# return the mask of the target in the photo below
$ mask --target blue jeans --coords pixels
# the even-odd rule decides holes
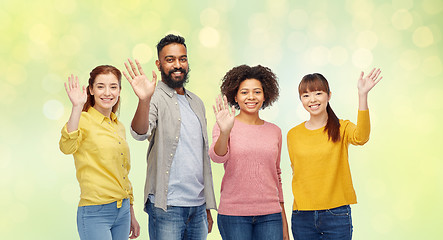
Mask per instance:
[[[352,239],[352,233],[353,229],[351,215],[351,209],[349,205],[345,205],[340,207],[332,209],[311,211],[299,211],[297,210],[293,211],[291,223],[294,240],[317,239],[340,240],[348,240]]]
[[[234,216],[218,214],[217,219],[218,227],[223,240],[281,240],[283,237],[283,232],[282,217],[281,213],[277,213],[273,214],[264,215],[256,216]]]
[[[161,240],[203,240],[207,238],[208,230],[208,225],[206,209],[206,204],[194,207],[167,206],[167,212],[160,208],[155,207],[153,203],[148,199],[145,205],[145,209],[149,216],[148,225],[150,239]]]
[[[124,199],[121,208],[117,208],[117,202],[113,202],[108,204],[84,206],[78,207],[77,216],[77,226],[79,234],[81,240],[127,240],[129,237],[131,216],[130,213],[130,206],[129,199]]]

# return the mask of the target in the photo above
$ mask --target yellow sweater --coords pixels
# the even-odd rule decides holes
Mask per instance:
[[[369,110],[358,112],[357,126],[348,120],[340,120],[340,140],[336,142],[329,141],[327,132],[324,132],[324,127],[314,130],[308,130],[305,126],[305,122],[291,129],[288,133],[287,138],[288,150],[293,172],[292,188],[294,197],[293,210],[318,210],[329,209],[345,205],[356,203],[356,195],[353,186],[348,160],[348,148],[349,144],[358,145],[363,145],[368,141],[370,132],[370,125]]]

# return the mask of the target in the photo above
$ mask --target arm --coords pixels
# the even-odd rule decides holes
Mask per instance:
[[[77,76],[76,75],[75,80],[72,74],[68,79],[68,84],[65,83],[65,88],[69,98],[73,106],[69,120],[63,128],[61,132],[62,135],[59,142],[59,147],[61,151],[65,154],[72,154],[76,152],[82,140],[82,135],[80,131],[78,131],[79,127],[79,124],[83,106],[85,103],[87,98],[85,86],[80,89]]]
[[[86,90],[85,86],[82,86],[82,88],[80,88],[77,75],[74,80],[74,75],[70,74],[72,75],[68,78],[68,85],[64,82],[65,89],[72,104],[72,108],[70,117],[67,123],[67,129],[68,133],[69,133],[78,129],[79,122],[81,114],[83,107],[86,102],[87,98]]]
[[[360,79],[359,77],[357,88],[358,86],[359,104],[359,110],[368,110],[368,108],[367,97],[369,92],[383,77],[378,78],[381,72],[380,68],[379,70],[374,68],[367,76],[363,77],[365,72],[361,72]]]
[[[133,208],[133,206],[131,203],[130,208],[131,219],[130,234],[130,239],[134,239],[138,237],[140,234],[140,228],[139,224],[136,219],[135,216]]]
[[[123,73],[125,77],[131,85],[135,93],[139,99],[138,105],[131,124],[131,128],[138,134],[146,134],[149,128],[149,111],[151,98],[155,90],[157,76],[153,70],[152,73],[153,79],[149,81],[142,68],[138,60],[134,60],[137,66],[137,69],[135,65],[129,58],[128,60],[130,67],[125,62],[125,66],[129,74],[129,75],[124,71]]]
[[[220,129],[220,133],[216,142],[214,146],[214,150],[215,154],[219,156],[223,156],[227,153],[228,149],[228,143],[231,130],[234,124],[235,116],[235,109],[233,105],[231,108],[231,113],[229,110],[226,96],[223,97],[223,101],[221,96],[216,97],[216,106],[213,106],[214,113],[216,117],[216,121]]]
[[[206,212],[207,212],[208,228],[208,233],[211,233],[213,224],[213,221],[210,209],[207,209]]]
[[[282,216],[283,232],[283,240],[289,240],[289,235],[288,224],[285,211],[284,204],[283,202],[280,202],[280,205],[282,210],[281,214]]]
[[[362,145],[366,143],[369,139],[370,131],[370,123],[368,107],[368,102],[367,100],[369,91],[383,78],[379,76],[381,72],[380,69],[376,69],[374,68],[368,75],[364,77],[364,73],[362,71],[359,78],[357,88],[358,86],[359,104],[359,109],[357,121],[357,125],[351,124],[353,123],[348,123],[347,127],[350,134],[349,135],[348,140],[351,144],[356,145]]]

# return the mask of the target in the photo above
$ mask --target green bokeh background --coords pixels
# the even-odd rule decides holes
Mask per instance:
[[[350,146],[350,163],[359,203],[353,206],[354,239],[439,239],[443,197],[442,150],[443,47],[442,43],[443,5],[442,0],[339,0],[335,1],[319,0],[308,1],[274,0],[147,1],[139,0],[115,1],[48,0],[28,1],[0,0],[0,106],[3,110],[0,120],[0,239],[77,239],[76,216],[79,193],[72,156],[65,156],[58,149],[60,130],[69,117],[71,105],[62,86],[70,73],[78,75],[82,83],[86,84],[90,69],[101,64],[111,64],[123,69],[127,57],[139,59],[147,73],[155,69],[156,44],[166,33],[178,33],[186,38],[191,71],[187,88],[198,94],[206,104],[209,131],[215,122],[211,106],[219,90],[220,80],[226,71],[239,64],[260,64],[270,67],[279,77],[281,92],[279,102],[261,114],[263,118],[280,126],[285,137],[288,130],[308,117],[298,100],[297,85],[303,75],[319,71],[329,79],[333,94],[331,104],[338,116],[355,122],[357,113],[357,95],[356,82],[361,70],[367,72],[373,67],[382,67],[384,79],[369,94],[372,127],[371,140],[363,147]],[[136,142],[127,134],[131,152],[132,167],[130,178],[134,186],[136,215],[142,228],[141,239],[147,239],[147,216],[142,210],[143,187],[145,178],[147,142]],[[136,107],[137,99],[125,79],[122,92],[122,105],[119,118],[128,127]],[[282,171],[286,211],[290,217],[292,201],[291,171],[286,147],[282,147]],[[214,180],[218,200],[223,169],[222,165],[213,164]],[[208,239],[221,239],[216,224]]]

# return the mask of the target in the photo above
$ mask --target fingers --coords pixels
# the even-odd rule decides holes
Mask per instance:
[[[129,62],[132,70],[133,74],[136,76],[140,75],[137,70],[137,69],[135,65],[131,60],[132,59],[128,59]]]
[[[139,72],[141,76],[142,75],[145,75],[143,70],[138,60],[136,58],[135,61]]]
[[[135,78],[135,76],[133,72],[126,62],[124,63],[125,65],[125,67],[129,74],[131,78],[131,79]],[[131,63],[132,63],[130,59],[127,60]],[[128,80],[130,79],[128,78],[127,78]]]
[[[132,84],[132,78],[130,78],[126,72],[127,71],[123,71],[123,74],[130,84]],[[126,62],[125,65],[126,67]]]

